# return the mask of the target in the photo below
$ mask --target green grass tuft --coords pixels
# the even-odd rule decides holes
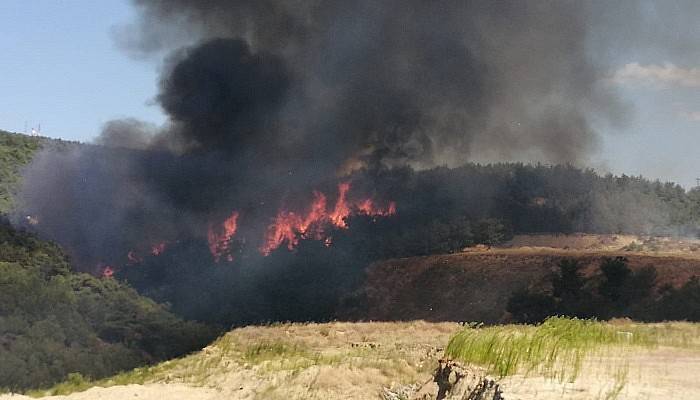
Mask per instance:
[[[534,371],[557,377],[561,380],[567,379],[572,380],[579,374],[582,362],[586,355],[601,347],[615,345],[653,346],[657,343],[654,337],[641,331],[621,331],[612,325],[592,320],[584,320],[573,318],[553,317],[536,326],[512,325],[481,328],[469,327],[459,332],[451,338],[445,351],[446,356],[469,363],[485,366],[489,373],[502,377],[521,372],[528,373]]]

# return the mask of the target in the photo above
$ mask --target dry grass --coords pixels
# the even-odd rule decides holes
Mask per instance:
[[[349,323],[339,322],[323,324],[278,324],[237,329],[223,336],[199,353],[150,367],[136,369],[111,378],[92,382],[75,379],[56,386],[50,390],[30,393],[35,396],[66,394],[93,386],[107,387],[116,385],[154,383],[182,383],[225,391],[233,389],[249,391],[252,397],[263,399],[279,399],[376,398],[381,388],[425,381],[429,379],[444,346],[460,326],[455,323],[434,324],[417,321],[401,323]]]
[[[648,384],[656,391],[695,383],[693,367],[700,364],[700,324],[676,322],[672,323],[642,324],[620,319],[606,323],[563,319],[556,319],[539,327],[516,325],[465,328],[453,323],[402,322],[382,323],[279,324],[236,329],[221,337],[199,353],[146,368],[141,368],[92,383],[76,377],[48,391],[40,392],[32,395],[66,394],[91,387],[136,384],[158,384],[185,385],[216,393],[215,398],[252,399],[377,399],[383,387],[399,388],[429,380],[439,358],[445,353],[490,369],[497,375],[510,375],[502,380],[508,397],[531,399],[569,398],[584,399],[646,398],[630,396],[633,387]],[[663,377],[664,368],[680,369],[672,365],[679,362],[684,376]]]

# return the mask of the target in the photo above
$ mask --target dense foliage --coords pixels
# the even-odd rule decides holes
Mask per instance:
[[[531,323],[544,321],[547,317],[560,315],[583,318],[593,318],[606,319],[618,317],[628,317],[644,321],[681,320],[700,321],[700,283],[696,276],[677,288],[667,286],[655,291],[657,272],[652,266],[634,271],[630,269],[626,258],[622,257],[605,258],[600,265],[597,273],[587,276],[583,274],[581,266],[576,260],[566,259],[561,261],[556,272],[551,275],[549,290],[538,289],[521,291],[513,294],[508,303],[507,309],[515,321]]]
[[[169,303],[173,312],[188,319],[228,324],[286,320],[326,320],[337,318],[339,308],[361,318],[365,300],[358,290],[368,265],[382,259],[454,252],[478,244],[495,244],[509,239],[515,233],[542,232],[583,232],[698,235],[700,231],[700,189],[685,190],[677,185],[637,177],[604,175],[566,165],[553,166],[506,163],[415,171],[409,168],[359,170],[349,177],[354,190],[383,202],[396,201],[397,214],[389,217],[353,216],[347,220],[348,229],[325,227],[333,242],[329,248],[321,241],[303,238],[293,252],[282,246],[264,258],[254,245],[235,237],[228,247],[234,262],[215,263],[203,239],[183,239],[171,244],[162,255],[145,257],[138,265],[121,267],[113,280],[72,273],[59,248],[2,224],[0,234],[0,387],[20,388],[47,385],[75,372],[97,377],[142,363],[186,352],[201,345],[212,333],[200,325],[182,322],[156,303],[138,295],[131,287],[159,303]],[[510,308],[517,320],[538,321],[555,314],[605,318],[623,315],[640,316],[642,308],[650,318],[697,318],[698,307],[677,307],[685,303],[700,303],[697,279],[681,287],[652,291],[653,270],[630,272],[623,260],[613,259],[605,263],[594,277],[583,277],[576,263],[564,263],[551,283],[551,293],[516,293]],[[0,132],[0,212],[12,209],[12,197],[19,185],[18,173],[41,146],[66,143]]]
[[[240,242],[232,243],[233,262],[214,263],[205,242],[195,241],[174,243],[166,252],[158,256],[147,256],[140,264],[123,267],[116,275],[143,294],[158,301],[170,303],[173,311],[187,318],[234,325],[272,321],[322,321],[338,318],[337,310],[341,304],[343,309],[359,309],[358,317],[362,318],[361,312],[363,299],[354,293],[363,282],[365,268],[374,261],[390,258],[414,256],[455,251],[477,243],[499,242],[507,233],[497,221],[486,220],[469,223],[463,221],[453,224],[435,222],[422,229],[402,217],[375,217],[360,215],[347,219],[348,229],[329,227],[325,230],[332,239],[332,245],[326,246],[322,240],[302,239],[297,247],[291,252],[284,245],[266,256]]]
[[[133,290],[113,279],[101,279],[85,274],[71,274],[69,264],[59,248],[24,232],[15,231],[5,220],[0,225],[0,388],[18,390],[49,385],[64,379],[69,373],[76,372],[92,377],[101,377],[146,363],[175,356],[200,348],[213,336],[211,329],[195,323],[184,322],[154,302],[139,295]]]
[[[142,293],[159,301],[171,303],[174,311],[188,318],[235,324],[274,320],[324,320],[337,318],[336,309],[357,309],[360,319],[364,300],[353,295],[363,279],[366,267],[373,262],[384,259],[454,252],[476,244],[495,244],[510,238],[514,232],[617,232],[671,234],[697,234],[700,218],[700,189],[686,191],[679,186],[630,177],[600,176],[592,171],[566,166],[495,164],[486,166],[470,165],[455,169],[441,168],[424,171],[405,169],[362,171],[352,177],[354,190],[370,194],[383,201],[396,200],[397,214],[389,217],[354,216],[347,220],[348,229],[326,229],[333,242],[329,248],[312,239],[303,240],[292,253],[283,246],[267,257],[260,256],[254,244],[239,241],[231,244],[233,263],[214,263],[204,242],[186,241],[178,243],[161,256],[148,258],[138,267],[125,267],[118,275]],[[613,292],[618,281],[634,282],[652,278],[646,275],[617,276],[611,269],[609,283],[601,288],[602,294]],[[541,310],[540,320],[551,313],[552,296],[540,295],[528,299],[533,308]],[[562,292],[567,304],[576,300],[568,300],[574,293]],[[581,316],[604,316],[593,312]],[[562,278],[575,280],[575,275]],[[614,307],[625,308],[621,302]]]
[[[700,187],[687,190],[676,184],[649,180],[642,177],[601,175],[590,169],[582,169],[569,165],[555,165],[503,163],[485,165],[469,164],[456,168],[438,168],[416,172],[408,168],[361,172],[355,178],[371,192],[381,188],[381,192],[396,202],[400,214],[409,217],[422,229],[435,222],[452,224],[460,220],[470,222],[488,219],[499,221],[515,233],[549,232],[564,233],[576,232],[697,235],[700,231]]]
[[[15,205],[14,196],[20,188],[21,180],[21,169],[30,162],[37,151],[46,146],[50,146],[53,148],[65,148],[69,146],[80,146],[77,142],[66,141],[59,139],[55,139],[37,136],[29,136],[0,130],[0,213],[6,214],[12,210]]]
[[[0,130],[0,212],[6,213],[11,209],[13,202],[13,196],[17,189],[20,181],[19,174],[19,169],[28,163],[41,144],[41,139],[37,137],[32,137],[24,135],[14,134]]]

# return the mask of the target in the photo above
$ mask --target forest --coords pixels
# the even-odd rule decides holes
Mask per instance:
[[[700,190],[633,176],[617,176],[566,165],[504,163],[418,170],[406,167],[363,169],[345,177],[360,191],[397,204],[397,214],[384,216],[352,215],[346,219],[346,228],[324,227],[333,244],[303,237],[292,252],[283,245],[265,257],[244,241],[233,237],[227,247],[233,262],[215,263],[204,240],[195,238],[178,241],[158,256],[145,256],[137,266],[118,268],[113,278],[80,273],[61,247],[29,230],[15,228],[7,221],[21,210],[14,197],[21,187],[21,170],[40,149],[85,145],[0,132],[0,287],[0,388],[16,390],[48,386],[76,372],[95,378],[194,351],[231,326],[278,321],[325,321],[339,318],[338,310],[350,310],[361,319],[365,299],[359,294],[366,268],[373,262],[393,258],[457,252],[476,244],[494,245],[510,239],[515,233],[563,233],[580,232],[688,236],[697,237],[700,232]],[[594,279],[580,276],[575,264],[561,265],[559,274],[552,277],[551,293],[515,293],[511,311],[515,321],[539,321],[552,314],[605,318],[620,316],[639,317],[639,303],[653,301],[653,313],[646,319],[697,318],[697,314],[674,315],[682,299],[698,299],[700,287],[695,279],[680,289],[668,289],[652,298],[644,289],[654,271],[640,275],[625,270],[623,261],[611,260]],[[585,308],[583,298],[596,298],[595,309]]]

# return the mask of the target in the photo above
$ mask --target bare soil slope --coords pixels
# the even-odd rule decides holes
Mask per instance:
[[[542,286],[561,260],[567,258],[577,259],[584,265],[586,273],[593,273],[604,257],[624,256],[633,270],[649,266],[655,267],[658,273],[657,287],[669,284],[676,286],[681,285],[693,276],[700,276],[700,242],[692,240],[677,240],[628,236],[579,234],[575,235],[542,235],[518,236],[511,242],[499,248],[480,247],[455,254],[388,260],[370,266],[363,290],[367,300],[368,310],[367,319],[388,321],[422,319],[430,321],[480,321],[491,323],[507,321],[505,308],[509,297],[514,291],[525,288]]]
[[[68,388],[81,391],[64,396],[43,397],[48,400],[111,400],[132,399],[149,400],[172,399],[196,400],[233,399],[366,399],[389,400],[413,398],[419,388],[432,380],[432,374],[449,338],[461,328],[456,323],[430,323],[415,321],[391,323],[282,324],[235,329],[198,353],[94,383],[95,387]],[[656,325],[665,344],[654,348],[634,347],[606,348],[586,360],[574,382],[553,377],[545,378],[537,374],[510,376],[500,380],[505,399],[695,399],[700,398],[700,381],[696,378],[700,367],[700,347],[697,324],[674,323]],[[30,396],[0,395],[0,400],[29,400]],[[630,329],[625,321],[617,327],[622,331]]]
[[[404,323],[347,323],[341,322],[322,324],[277,324],[269,326],[252,326],[233,330],[200,352],[184,358],[170,361],[94,383],[98,387],[65,396],[50,396],[45,399],[68,399],[72,400],[95,399],[113,400],[120,399],[185,399],[198,400],[223,399],[379,399],[383,389],[403,384],[423,383],[429,380],[445,345],[460,326],[455,323],[430,323],[415,321]],[[0,394],[0,400],[21,400],[25,397]]]

